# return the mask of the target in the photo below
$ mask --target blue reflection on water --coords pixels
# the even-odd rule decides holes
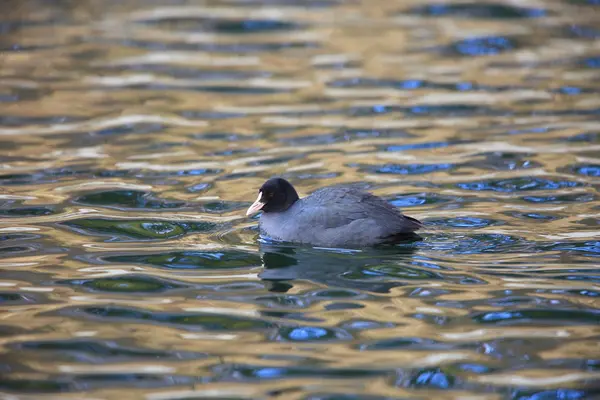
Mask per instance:
[[[321,328],[315,327],[300,327],[292,330],[289,334],[290,338],[301,341],[314,339],[322,337],[327,335],[327,330]]]
[[[463,40],[452,45],[452,48],[461,55],[474,56],[495,55],[516,48],[516,44],[511,39],[500,36],[490,36],[486,37],[476,37]]]

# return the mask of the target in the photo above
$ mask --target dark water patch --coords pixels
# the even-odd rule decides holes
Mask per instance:
[[[434,326],[441,326],[449,324],[449,317],[436,314],[414,313],[416,314],[408,314],[409,317],[423,322],[424,323]]]
[[[503,214],[519,219],[522,219],[528,222],[550,222],[562,218],[562,217],[554,214],[550,214],[538,212],[521,212],[511,211],[509,212],[503,212]]]
[[[460,202],[461,199],[451,196],[442,195],[437,193],[429,192],[422,192],[420,193],[409,193],[396,196],[388,201],[395,206],[401,208],[425,205],[430,206],[440,204],[440,205],[455,202]]]
[[[28,28],[34,28],[46,26],[55,26],[53,25],[66,22],[67,18],[57,9],[50,9],[47,14],[34,16],[35,15],[28,15],[20,16],[20,19],[14,18],[12,13],[5,13],[0,21],[0,33],[7,34],[18,32],[24,33],[21,30]],[[13,14],[16,15],[20,14]]]
[[[591,283],[596,283],[596,284],[600,283],[600,275],[588,272],[584,270],[578,274],[576,269],[573,273],[560,273],[558,271],[549,278],[556,280],[562,280],[574,282]],[[546,275],[551,275],[549,274],[539,274],[543,276]],[[557,301],[556,304],[560,304]]]
[[[597,325],[600,321],[600,310],[589,310],[567,309],[554,308],[550,309],[536,308],[538,309],[526,309],[485,312],[480,312],[472,314],[470,318],[474,322],[482,324],[492,324],[500,326],[527,325],[560,325]]]
[[[172,201],[154,197],[152,193],[148,192],[132,190],[108,190],[106,191],[94,192],[77,197],[74,201],[82,204],[112,208],[123,209],[169,209],[182,207],[186,204],[181,201]]]
[[[88,235],[97,235],[110,236],[109,241],[154,240],[164,240],[176,238],[191,233],[205,233],[213,231],[217,225],[211,222],[194,222],[190,221],[182,222],[154,220],[146,220],[94,219],[90,218],[67,221],[59,224],[68,227],[80,233]]]
[[[600,291],[589,289],[582,289],[564,290],[560,289],[562,290],[555,290],[547,291],[553,294],[557,294],[564,295],[562,294],[577,296],[589,297],[596,298],[600,297]],[[539,292],[544,293],[544,290]]]
[[[207,201],[199,204],[200,209],[202,212],[218,214],[226,213],[247,208],[251,204],[246,202],[224,201]]]
[[[97,319],[105,321],[114,321],[125,320],[134,323],[153,323],[173,325],[184,327],[197,328],[208,331],[263,331],[275,327],[273,324],[261,320],[214,313],[204,313],[198,312],[182,313],[152,312],[140,309],[134,308],[111,306],[91,306],[87,307],[66,308],[59,311],[60,314],[65,315],[84,317]]]
[[[400,130],[385,129],[381,130],[375,129],[371,130],[367,129],[346,129],[335,132],[312,135],[295,136],[288,138],[282,138],[278,140],[281,142],[292,146],[315,145],[319,145],[337,143],[345,143],[352,140],[357,140],[373,138],[409,138],[415,136],[404,131]]]
[[[356,299],[361,299],[366,296],[361,292],[348,289],[344,289],[340,288],[337,289],[333,288],[330,289],[319,290],[312,293],[312,297],[313,296],[319,299],[325,300]]]
[[[259,139],[261,135],[244,135],[238,134],[231,132],[208,132],[204,133],[200,133],[191,135],[191,138],[201,140],[217,140],[229,142],[234,142],[254,140]]]
[[[578,63],[586,67],[595,69],[600,68],[600,56],[592,56],[594,57],[590,57],[582,59],[582,60]]]
[[[340,324],[340,327],[345,330],[350,332],[355,331],[366,331],[374,329],[379,329],[394,328],[396,324],[389,322],[382,322],[363,319],[349,319],[344,322]]]
[[[13,343],[8,347],[20,351],[46,352],[52,354],[56,357],[64,357],[77,362],[92,363],[101,363],[123,361],[128,361],[135,359],[161,360],[201,358],[204,355],[200,353],[171,352],[133,347],[128,347],[122,346],[113,341],[99,341],[83,339],[69,339],[65,340],[37,340]]]
[[[0,255],[9,257],[13,255],[34,252],[34,251],[38,251],[38,247],[36,246],[9,246],[5,247],[0,247]]]
[[[399,265],[386,264],[371,266],[367,265],[363,268],[343,274],[346,279],[361,279],[377,277],[381,277],[396,278],[406,280],[433,280],[444,279],[443,275],[438,273],[417,268]]]
[[[107,70],[124,73],[133,71],[146,72],[153,72],[162,75],[183,79],[192,79],[196,81],[219,82],[243,81],[248,79],[259,78],[266,78],[272,76],[273,73],[262,71],[224,69],[214,69],[195,67],[187,67],[182,65],[162,64],[147,64],[139,63],[125,66],[102,66],[103,71]],[[198,114],[203,112],[196,110],[185,110],[180,112],[182,117],[193,119],[199,119]]]
[[[105,136],[111,136],[113,135],[120,136],[132,134],[148,134],[161,132],[167,128],[165,125],[157,123],[129,123],[129,124],[114,126],[98,130],[92,131],[87,132],[92,135]],[[102,90],[108,90],[103,85]],[[84,89],[89,91],[89,88]]]
[[[266,52],[275,52],[287,49],[300,49],[317,48],[321,45],[317,42],[303,41],[296,41],[288,42],[284,41],[266,42],[234,43],[199,43],[177,42],[167,43],[153,41],[128,39],[130,40],[119,40],[119,45],[132,47],[155,51],[165,50],[172,51],[190,51],[220,53],[227,53],[244,54]]]
[[[99,373],[89,374],[79,373],[72,375],[50,375],[48,379],[5,378],[0,383],[0,390],[10,393],[39,394],[41,395],[48,394],[74,392],[80,392],[90,390],[100,390],[109,387],[120,387],[151,388],[166,387],[176,385],[191,385],[201,378],[191,378],[186,376],[164,375],[157,375],[141,373],[119,373]]]
[[[41,216],[50,215],[55,213],[54,207],[48,206],[34,206],[16,207],[12,206],[9,208],[5,208],[4,204],[0,210],[0,217],[26,217],[30,216],[32,217],[37,216]]]
[[[409,90],[416,90],[427,89],[442,90],[454,92],[484,91],[485,92],[501,92],[513,90],[519,88],[514,86],[500,85],[487,85],[469,81],[453,82],[436,82],[424,80],[418,80],[414,79],[406,80],[382,79],[359,77],[338,79],[326,83],[329,87],[342,88],[386,88],[400,90],[404,91]],[[380,105],[382,106],[373,106],[375,113],[380,113],[386,110],[409,110],[411,109],[395,107]],[[458,105],[450,107],[461,107],[468,110],[469,105]]]
[[[181,176],[185,177],[192,176],[198,176],[219,174],[223,171],[218,169],[204,168],[196,168],[194,169],[184,169],[176,171],[165,173],[154,173],[150,174],[146,173],[145,176],[150,177],[160,177]]]
[[[6,153],[10,150],[18,150],[20,149],[22,145],[21,144],[14,141],[0,140],[0,148],[2,148]],[[0,102],[2,101],[1,98],[2,94],[0,92]],[[0,154],[1,160],[2,158],[7,156],[1,156]],[[21,159],[25,159],[25,157],[20,157]]]
[[[462,165],[476,168],[505,171],[538,168],[542,166],[542,164],[532,160],[532,154],[499,152],[492,152],[481,154],[485,158],[478,160],[473,160]]]
[[[445,368],[426,368],[413,372],[407,380],[402,379],[399,386],[419,388],[420,389],[437,389],[439,390],[450,389],[457,385],[460,382],[458,378],[451,373],[448,368],[444,367]]]
[[[293,155],[288,155],[266,159],[250,162],[246,165],[253,166],[268,165],[286,163],[290,161],[301,159],[306,156],[303,154],[297,154]]]
[[[323,62],[313,66],[313,68],[323,70],[332,70],[351,69],[356,68],[356,69],[360,68],[364,65],[360,62],[352,60],[346,61],[339,61]]]
[[[243,149],[237,148],[230,148],[232,149],[228,149],[215,152],[207,153],[207,156],[211,157],[215,156],[219,157],[228,156],[238,155],[251,154],[255,154],[260,152],[262,150],[259,148],[247,148]]]
[[[600,0],[567,0],[567,2],[577,5],[582,6],[586,5],[589,6],[600,6]]]
[[[403,80],[383,79],[359,77],[355,77],[351,78],[346,78],[338,79],[328,82],[326,86],[338,88],[392,88],[402,90],[411,90],[429,88],[442,88],[446,89],[450,88],[449,84],[435,84],[435,83],[423,80]]]
[[[554,301],[549,301],[541,297],[532,296],[527,293],[520,295],[518,291],[506,291],[504,292],[498,292],[491,294],[495,296],[485,300],[485,306],[505,308],[510,307],[519,307],[529,306],[533,307],[546,304],[551,304],[555,305]],[[476,308],[482,304],[482,300],[451,301],[440,300],[434,304],[439,307],[446,307],[464,309]],[[506,277],[519,277],[518,274],[501,273],[495,274],[491,274]]]
[[[591,89],[590,89],[572,86],[562,86],[562,87],[555,89],[554,89],[549,92],[553,93],[565,95],[574,96],[582,94],[591,93],[595,91]]]
[[[276,340],[281,341],[314,343],[323,342],[332,342],[352,340],[353,338],[351,334],[341,329],[339,329],[320,327],[302,326],[304,327],[288,327],[280,328],[277,335]]]
[[[503,225],[504,221],[483,218],[471,217],[456,217],[454,218],[430,219],[426,220],[428,225],[443,227],[473,229],[486,228],[484,227]]]
[[[485,191],[506,192],[508,193],[526,191],[547,190],[555,190],[569,188],[582,187],[586,185],[582,183],[574,181],[562,180],[547,178],[524,176],[526,177],[520,177],[497,180],[490,180],[459,183],[454,186],[464,190],[479,191]]]
[[[221,34],[236,35],[244,34],[276,32],[297,30],[305,27],[304,25],[288,21],[273,19],[238,19],[186,17],[180,18],[162,18],[158,20],[154,20],[138,21],[142,23],[167,27],[178,30],[213,32]]]
[[[600,224],[600,215],[596,216],[598,217],[587,218],[583,218],[575,222],[578,224],[586,227],[593,228],[597,228]]]
[[[407,292],[408,297],[427,298],[433,298],[452,293],[451,291],[443,289],[437,289],[426,287],[416,287]]]
[[[478,254],[497,253],[501,254],[510,253],[523,253],[530,252],[536,245],[521,237],[503,234],[483,233],[455,236],[447,235],[430,235],[425,241],[420,243],[419,246],[430,250],[447,252],[451,252],[455,254]]]
[[[480,56],[488,56],[495,55],[519,49],[524,46],[521,40],[513,37],[495,36],[484,36],[482,37],[474,37],[455,42],[442,49],[442,53],[452,56],[467,56],[471,57]]]
[[[219,169],[207,168],[194,168],[192,169],[185,169],[169,171],[156,171],[135,169],[119,170],[100,170],[92,171],[90,175],[93,178],[121,178],[125,177],[141,179],[162,179],[196,176],[215,175],[223,171]]]
[[[321,43],[317,41],[273,41],[275,42],[232,43],[210,44],[202,46],[198,46],[201,51],[220,53],[249,54],[255,53],[276,52],[290,50],[299,50],[316,49],[321,47]]]
[[[600,30],[593,26],[576,24],[572,24],[563,28],[563,36],[569,38],[585,39],[594,40],[600,38]]]
[[[297,90],[294,88],[276,88],[265,86],[244,86],[222,85],[215,84],[209,85],[193,85],[182,87],[178,85],[173,85],[154,83],[151,84],[137,85],[132,86],[141,89],[156,91],[180,91],[184,90],[189,91],[203,92],[224,95],[228,94],[233,95],[246,95],[275,94],[291,92]]]
[[[5,185],[17,185],[30,184],[37,181],[41,181],[43,174],[6,174],[4,175],[0,175],[0,184]]]
[[[401,109],[401,111],[410,116],[433,116],[462,117],[478,115],[485,115],[489,116],[496,115],[504,115],[508,113],[502,110],[489,108],[489,107],[466,104],[433,105],[432,105],[425,104]]]
[[[216,367],[214,373],[218,374],[224,379],[238,381],[258,381],[280,379],[296,379],[307,378],[330,379],[365,379],[379,377],[386,375],[386,371],[373,368],[335,368],[329,367],[325,368],[317,366],[291,366],[287,367],[275,366],[265,366],[237,364],[223,364]]]
[[[516,19],[537,18],[542,17],[547,15],[546,10],[539,8],[529,8],[507,5],[509,4],[493,3],[486,4],[478,3],[450,3],[448,4],[429,4],[424,6],[420,6],[410,9],[407,13],[431,17],[445,17],[475,19]]]
[[[330,311],[343,310],[360,309],[366,307],[363,305],[354,303],[342,302],[337,302],[326,305],[324,308],[325,310]]]
[[[600,241],[594,240],[589,240],[587,241],[577,241],[559,242],[553,243],[546,245],[540,246],[543,250],[548,251],[557,251],[573,253],[583,255],[583,256],[600,257]]]
[[[456,166],[453,164],[446,163],[442,164],[388,164],[381,166],[363,166],[359,169],[364,172],[387,174],[412,175],[419,175],[442,171],[448,171]]]
[[[0,292],[0,306],[20,305],[25,304],[31,303],[35,303],[36,301],[34,297],[30,295],[25,295],[20,293],[14,292]]]
[[[94,279],[83,279],[61,280],[55,283],[63,285],[81,286],[93,292],[135,293],[158,293],[188,287],[187,285],[169,280],[138,274],[133,275],[123,275],[115,277],[100,278]]]
[[[600,132],[585,132],[572,136],[568,137],[564,139],[565,141],[579,143],[579,142],[588,143],[600,143]]]
[[[266,311],[262,311],[261,316],[265,318],[275,318],[283,320],[289,320],[295,322],[299,321],[303,322],[312,323],[323,323],[325,319],[311,317],[304,313],[297,312],[279,311],[273,311],[270,310]]]
[[[88,168],[73,166],[71,167],[65,167],[27,173],[8,174],[0,175],[0,185],[24,185],[48,183],[56,182],[66,178],[72,178],[86,176],[91,172]]]
[[[354,140],[374,138],[410,138],[416,136],[403,130],[393,129],[345,129],[338,132],[337,134],[343,136],[347,140]]]
[[[407,107],[388,105],[358,106],[337,110],[324,111],[317,113],[312,113],[318,115],[339,114],[353,117],[365,117],[389,114],[402,114],[410,117],[431,116],[464,117],[478,115],[506,115],[508,112],[494,108],[494,109],[479,105],[461,104],[456,104],[436,105],[424,104],[415,106]]]
[[[128,263],[136,263],[147,264],[158,267],[172,269],[221,269],[242,268],[255,267],[261,265],[261,258],[256,254],[247,252],[232,250],[225,250],[223,251],[190,251],[172,252],[153,254],[146,254],[111,256],[105,258],[107,262]]]
[[[324,180],[331,179],[341,176],[341,173],[331,173],[333,172],[328,173],[324,172],[325,173],[309,173],[303,172],[305,173],[290,173],[282,175],[283,178],[290,180],[310,180],[315,182]]]
[[[159,388],[180,385],[192,385],[201,379],[201,378],[163,374],[159,375],[155,374],[118,372],[113,373],[104,373],[82,374],[77,374],[77,388],[83,386],[90,390],[98,390],[104,389],[108,386],[113,387],[124,387],[141,388],[145,389],[150,388]]]
[[[450,366],[451,370],[456,370],[458,374],[462,373],[475,374],[487,374],[495,372],[499,369],[498,368],[482,364],[471,363],[465,362],[466,363],[461,363]]]
[[[237,86],[225,84],[187,85],[188,86],[172,85],[166,83],[152,82],[150,83],[133,83],[127,86],[128,88],[141,90],[156,91],[189,91],[211,93],[225,95],[229,94],[234,95],[246,95],[269,94],[287,93],[296,90],[295,88],[284,88],[280,87],[276,88],[267,85],[263,86]],[[139,123],[134,125],[121,126],[90,132],[95,135],[123,135],[135,133],[142,134],[156,133],[165,130],[166,126],[159,124]],[[212,119],[219,119],[226,118],[224,114],[212,113]],[[109,90],[105,86],[98,85],[95,89]],[[123,89],[120,87],[111,89],[115,91]]]
[[[8,337],[17,336],[27,333],[32,334],[30,333],[34,333],[32,331],[23,329],[24,328],[8,325],[0,325],[0,338]],[[0,368],[2,368],[1,365]]]
[[[47,90],[37,89],[39,88],[23,87],[12,87],[4,89],[3,88],[3,92],[0,92],[0,103],[12,103],[32,101],[32,102],[37,101],[47,94]]]
[[[19,98],[10,91],[6,90],[4,92],[0,91],[0,103],[10,103],[19,101]]]
[[[356,346],[359,351],[379,351],[402,350],[408,351],[423,350],[437,351],[444,350],[450,350],[456,347],[453,345],[425,338],[413,337],[400,337],[402,338],[383,339],[374,341]]]
[[[37,116],[2,115],[0,115],[0,126],[7,127],[21,127],[31,125],[44,125],[67,124],[82,121],[82,119],[78,117],[62,115],[58,116],[47,116],[43,117]]]
[[[305,308],[312,302],[309,300],[302,296],[288,295],[274,295],[270,296],[263,296],[255,298],[253,301],[266,307],[271,308],[285,309],[289,308],[294,309]]]
[[[510,391],[510,400],[564,400],[579,400],[592,399],[600,394],[600,390],[596,389],[559,388],[555,389],[543,389],[539,390],[533,389],[514,389]]]
[[[470,143],[469,141],[455,140],[450,141],[434,142],[415,143],[399,145],[385,146],[382,150],[390,152],[418,150],[443,148],[456,145]]]
[[[528,203],[549,203],[553,204],[572,203],[585,203],[595,201],[596,196],[591,193],[571,193],[573,194],[549,195],[525,196],[519,198]]]
[[[182,117],[189,119],[198,120],[218,120],[225,119],[240,118],[246,116],[243,113],[225,112],[207,110],[205,111],[199,111],[185,111],[181,113]]]
[[[568,170],[578,175],[590,177],[600,177],[600,164],[574,164],[576,165],[568,166]]]
[[[554,130],[548,127],[544,126],[542,127],[531,127],[523,128],[511,129],[506,132],[507,135],[518,135],[539,134],[544,134],[552,131]],[[538,113],[537,111],[536,114]]]
[[[541,110],[536,110],[535,113],[536,116],[561,116],[565,117],[570,116],[588,116],[595,117],[600,115],[600,108],[568,108],[564,109],[558,110],[553,109]],[[552,129],[546,128],[538,128],[546,132]],[[591,91],[594,92],[594,90]]]
[[[0,381],[0,389],[6,392],[13,393],[28,393],[30,394],[35,393],[39,394],[68,392],[71,391],[76,390],[77,385],[70,379],[65,378],[61,379],[52,378],[47,380],[35,379],[25,379],[5,378]]]

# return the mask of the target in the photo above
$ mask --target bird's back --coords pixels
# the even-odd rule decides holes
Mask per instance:
[[[341,246],[369,246],[393,240],[399,236],[409,234],[421,228],[421,223],[415,219],[405,216],[395,207],[381,198],[352,186],[341,186],[320,189],[308,196],[296,202],[285,215],[276,216],[262,215],[261,220],[261,226],[268,235],[275,234],[280,239],[288,241],[302,242],[334,247]]]

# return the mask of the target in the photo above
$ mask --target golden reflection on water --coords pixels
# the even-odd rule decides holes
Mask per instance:
[[[600,16],[597,1],[432,3],[413,1],[135,1],[6,1],[0,4],[0,272],[0,339],[2,350],[0,393],[6,398],[106,399],[279,398],[291,399],[392,398],[480,399],[593,398],[599,394],[598,212]],[[303,196],[324,185],[359,182],[428,224],[422,242],[392,251],[363,250],[350,253],[257,243],[256,221],[245,218],[243,211],[262,182],[275,174],[290,178]]]

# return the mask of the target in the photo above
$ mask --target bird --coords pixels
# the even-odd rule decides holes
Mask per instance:
[[[410,238],[418,237],[414,232],[423,227],[422,223],[416,219],[402,214],[400,210],[380,197],[352,186],[337,186],[321,188],[301,199],[290,182],[280,177],[268,179],[260,188],[256,200],[247,210],[246,215],[251,216],[262,211],[259,222],[260,231],[262,235],[274,240],[322,247],[341,248],[369,247],[385,244],[395,243]]]

